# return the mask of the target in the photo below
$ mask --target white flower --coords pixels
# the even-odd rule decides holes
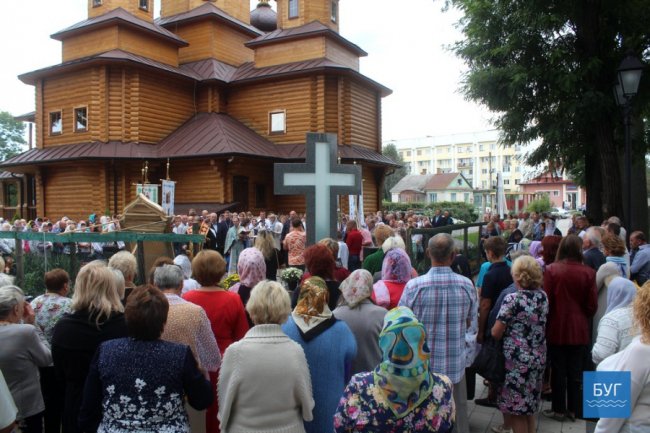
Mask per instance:
[[[136,379],[135,383],[135,387],[139,390],[137,391],[142,391],[145,385],[146,387],[146,382],[140,379]]]
[[[131,400],[132,399],[127,396],[123,395],[120,395],[120,403],[123,404],[128,404]]]
[[[112,396],[115,390],[115,386],[113,385],[111,385],[107,387],[106,390],[110,396]]]
[[[160,398],[165,392],[165,386],[162,386],[158,388],[153,392]]]

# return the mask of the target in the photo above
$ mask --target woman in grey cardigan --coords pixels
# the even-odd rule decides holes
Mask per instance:
[[[0,288],[0,348],[0,366],[15,403],[18,410],[17,418],[20,429],[23,433],[42,432],[42,424],[43,412],[45,408],[40,387],[38,367],[44,367],[50,365],[52,361],[50,350],[44,342],[44,337],[34,325],[35,315],[29,303],[25,301],[24,295],[21,289],[15,286],[7,285]]]
[[[378,342],[378,338],[383,326],[383,321],[387,312],[385,308],[375,305],[370,299],[373,288],[373,276],[366,270],[360,269],[355,271],[341,283],[340,288],[344,302],[332,312],[336,318],[345,322],[354,334],[357,344],[357,354],[352,363],[352,374],[369,371],[376,367],[381,361],[382,355]]]

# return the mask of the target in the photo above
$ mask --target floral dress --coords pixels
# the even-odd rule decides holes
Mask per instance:
[[[53,293],[46,293],[37,297],[30,303],[35,313],[35,324],[44,334],[48,344],[51,344],[53,331],[55,325],[65,314],[71,311],[72,300],[66,297]]]
[[[506,296],[496,319],[506,324],[506,329],[503,339],[503,346],[506,374],[505,381],[498,393],[497,403],[501,412],[516,415],[532,415],[539,410],[543,374],[546,362],[546,353],[545,330],[548,311],[548,302],[547,297],[543,290],[520,290]]]
[[[430,395],[417,407],[405,416],[401,418],[396,418],[389,406],[383,392],[374,382],[373,372],[364,372],[353,376],[346,388],[340,401],[334,417],[334,427],[336,433],[361,432],[379,432],[383,433],[414,432],[437,432],[441,433],[450,432],[453,426],[455,418],[455,409],[452,397],[452,384],[447,377],[432,373],[433,389]]]

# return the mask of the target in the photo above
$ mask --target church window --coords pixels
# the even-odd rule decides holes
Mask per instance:
[[[97,7],[102,5],[102,0],[93,0],[93,7]]]
[[[335,23],[338,21],[338,0],[332,0],[331,3],[331,21]]]
[[[284,134],[286,131],[286,113],[284,110],[274,111],[269,114],[269,130],[270,134]]]
[[[87,107],[78,107],[74,109],[75,128],[75,132],[83,132],[87,131],[88,127]]]
[[[5,183],[4,194],[4,207],[14,207],[18,206],[18,191],[16,183]]]
[[[298,0],[289,0],[289,4],[288,15],[289,18],[297,18],[299,15],[299,5]]]
[[[143,10],[148,11],[149,7],[149,0],[139,0],[139,8]]]
[[[60,111],[56,111],[54,112],[50,112],[50,134],[53,135],[60,134],[63,132],[62,129],[62,112]]]

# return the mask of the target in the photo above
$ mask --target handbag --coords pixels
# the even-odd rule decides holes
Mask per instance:
[[[479,352],[471,366],[476,372],[490,382],[498,384],[505,382],[505,357],[503,351],[503,347],[502,340],[497,340],[490,338],[483,343]]]

